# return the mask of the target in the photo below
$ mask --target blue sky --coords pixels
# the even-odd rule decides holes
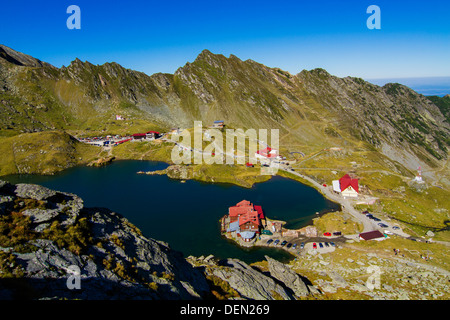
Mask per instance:
[[[76,58],[96,64],[114,61],[126,67],[150,74],[161,72],[173,73],[177,68],[194,59],[204,49],[227,56],[233,54],[244,60],[251,59],[272,67],[279,67],[294,74],[304,69],[323,68],[338,76],[355,76],[367,79],[380,78],[429,77],[450,76],[450,1],[381,1],[377,0],[329,1],[267,1],[263,0],[195,1],[132,1],[97,0],[93,1],[70,0],[48,1],[16,1],[2,2],[0,14],[0,43],[48,62],[58,67],[69,64]],[[367,7],[374,4],[381,8],[381,30],[370,30],[366,27]],[[81,8],[81,30],[70,30],[66,27],[67,7],[73,4]]]

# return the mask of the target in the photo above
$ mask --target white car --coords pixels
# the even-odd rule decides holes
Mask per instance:
[[[382,231],[386,234],[390,235],[394,234],[392,232],[388,230],[386,230]]]

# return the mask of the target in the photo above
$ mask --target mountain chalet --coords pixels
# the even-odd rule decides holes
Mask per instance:
[[[347,174],[338,180],[334,180],[332,181],[333,191],[338,192],[336,193],[341,193],[343,197],[349,197],[353,198],[358,197],[359,188],[359,184],[358,179],[354,179],[352,178]]]
[[[243,241],[248,242],[255,238],[256,234],[259,234],[261,229],[266,225],[265,217],[261,206],[254,205],[249,201],[243,200],[234,206],[230,207],[228,215],[223,218],[222,221],[226,221],[228,228],[226,228],[226,232],[230,234],[230,235],[234,233],[235,236],[242,239]]]

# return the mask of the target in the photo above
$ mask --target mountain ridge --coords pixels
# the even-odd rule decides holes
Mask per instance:
[[[77,58],[66,67],[57,68],[45,63],[39,64],[37,59],[20,66],[12,63],[2,56],[0,60],[0,106],[2,113],[0,120],[0,133],[10,135],[18,133],[54,129],[86,131],[97,127],[107,129],[114,126],[114,114],[122,114],[128,119],[140,120],[161,128],[182,127],[191,127],[194,120],[200,120],[207,124],[223,118],[230,127],[243,128],[273,128],[280,129],[281,144],[291,150],[300,148],[308,152],[315,152],[327,146],[347,144],[356,145],[362,142],[401,163],[411,170],[415,170],[420,164],[431,169],[439,166],[442,161],[446,161],[448,154],[450,127],[448,119],[431,100],[400,84],[387,84],[381,87],[355,77],[338,78],[321,68],[300,71],[296,76],[277,68],[271,68],[249,59],[244,61],[233,55],[226,57],[205,49],[194,60],[178,68],[173,74],[159,73],[148,75],[142,72],[124,68],[115,62],[107,62],[101,65],[95,65]],[[28,57],[9,48],[10,55],[26,63]]]

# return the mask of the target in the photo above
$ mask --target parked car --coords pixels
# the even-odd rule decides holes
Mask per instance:
[[[325,231],[324,236],[331,236],[331,233],[330,232],[326,232]]]
[[[321,243],[319,243],[320,248],[323,248],[323,244]]]
[[[292,249],[296,249],[297,245],[295,242],[292,246]]]
[[[287,242],[285,239],[281,244],[281,246],[283,246],[287,244]]]
[[[386,224],[382,223],[378,223],[379,226],[383,228],[388,228],[388,226]]]
[[[304,243],[303,241],[300,246],[300,249],[304,249],[305,244]]]
[[[366,210],[362,212],[362,214],[366,214],[370,212]]]
[[[277,245],[280,241],[281,240],[277,239],[274,241],[274,245]]]
[[[339,236],[343,234],[339,231],[337,232],[333,232],[334,237],[335,236]]]
[[[376,217],[373,217],[373,220],[378,222],[382,220]]]
[[[366,214],[366,217],[370,218],[368,219],[373,219],[373,215],[371,214]]]
[[[392,232],[388,230],[386,230],[382,231],[386,234],[390,235],[394,234]]]
[[[313,243],[313,249],[317,249],[317,247],[316,243]]]
[[[267,244],[269,244],[273,242],[273,239],[269,239],[267,242]]]
[[[334,242],[330,242],[330,244],[334,247],[335,247],[335,243]]]
[[[397,226],[393,226],[392,229],[397,230],[399,230],[401,228]]]
[[[329,247],[329,243],[327,242],[324,243],[326,247]]]
[[[287,246],[288,250],[292,245],[291,243],[288,243]]]

